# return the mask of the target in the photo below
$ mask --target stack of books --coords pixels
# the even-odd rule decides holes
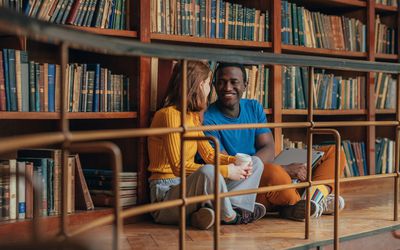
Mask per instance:
[[[94,205],[103,207],[106,206],[113,206],[114,197],[113,188],[114,184],[112,180],[113,176],[113,170],[93,169],[83,169],[83,170]],[[131,206],[136,204],[137,198],[137,172],[121,172],[119,178],[120,200],[122,206]]]

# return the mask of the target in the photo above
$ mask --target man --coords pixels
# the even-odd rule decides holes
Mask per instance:
[[[215,72],[215,79],[214,83],[218,99],[215,103],[211,104],[204,115],[204,125],[238,124],[255,123],[267,123],[266,117],[262,107],[256,100],[240,99],[247,87],[246,72],[242,64],[230,63],[220,63]],[[232,155],[239,153],[245,153],[260,158],[264,165],[264,171],[261,179],[260,186],[268,186],[290,184],[292,179],[306,180],[306,165],[294,163],[286,166],[271,164],[275,158],[274,145],[274,140],[270,129],[266,128],[259,128],[255,129],[250,129],[215,131],[205,131],[206,135],[214,136],[220,140],[220,151]],[[299,192],[295,189],[288,189],[280,191],[264,193],[257,196],[257,201],[268,207],[278,206],[280,215],[284,218],[302,221],[305,217],[305,212],[306,202],[300,198]],[[330,179],[334,177],[334,159],[335,151],[333,146],[321,147],[325,153],[320,165],[313,174],[313,180]],[[320,185],[318,188],[325,196],[321,203],[311,202],[311,215],[317,217],[324,213],[333,213],[333,195],[329,194],[333,191],[331,186]],[[341,170],[343,171],[345,164],[344,152],[341,152]],[[344,199],[340,198],[340,207],[344,208]]]

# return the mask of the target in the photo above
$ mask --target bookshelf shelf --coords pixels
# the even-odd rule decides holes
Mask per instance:
[[[326,1],[312,0],[308,0],[310,1],[305,1],[310,4],[315,4],[327,6],[340,6],[357,7],[367,7],[367,3],[366,1],[358,0],[332,0]]]
[[[272,114],[272,109],[270,108],[266,109],[264,109],[264,113],[267,114]]]
[[[394,60],[398,59],[398,55],[396,54],[386,54],[379,53],[375,54],[376,59],[383,59],[390,60]]]
[[[377,109],[376,112],[376,114],[395,114],[396,112],[396,110],[394,109]]]
[[[28,240],[31,236],[32,220],[27,219],[25,220],[16,220],[0,222],[0,235],[2,235],[2,244],[8,238],[11,240],[16,238],[14,234],[18,231],[18,240]],[[112,214],[113,210],[110,208],[96,208],[95,210],[87,211],[75,211],[74,214],[68,215],[69,219],[69,227],[73,229],[92,221],[102,216]],[[57,234],[61,223],[61,216],[49,216],[47,217],[41,217],[40,219],[42,224],[43,234],[47,236],[53,235],[53,236]]]
[[[311,54],[318,55],[331,56],[340,57],[344,57],[358,59],[364,59],[368,56],[366,52],[356,52],[348,51],[336,50],[320,48],[312,48],[300,46],[292,45],[288,45],[284,44],[286,45],[282,45],[282,51],[287,52],[296,52],[302,54],[306,54],[310,55]]]
[[[137,118],[137,112],[72,112],[67,114],[67,118],[70,119],[122,119]]]
[[[399,7],[394,6],[390,6],[376,3],[375,5],[375,9],[379,11],[397,12],[398,8]]]
[[[72,29],[84,31],[96,34],[110,36],[122,37],[133,38],[137,38],[138,36],[137,32],[136,31],[124,30],[105,29],[101,28],[91,27],[86,27],[70,25],[66,25],[64,26]]]
[[[367,114],[367,110],[363,109],[359,109],[361,110],[314,110],[314,115],[365,115]],[[303,110],[297,109],[298,110],[287,109],[283,109],[282,111],[282,115],[307,115],[308,111],[307,110]]]
[[[0,120],[12,119],[19,120],[52,120],[59,119],[60,117],[60,113],[56,112],[0,112]]]
[[[138,117],[137,112],[76,112],[72,113],[72,112],[67,114],[67,119],[125,119],[136,118]],[[0,112],[0,120],[53,120],[60,119],[60,113],[56,112]]]
[[[151,39],[155,41],[161,41],[178,42],[196,44],[207,44],[227,46],[234,47],[260,48],[271,48],[273,43],[269,42],[245,41],[241,40],[220,39],[212,38],[195,37],[191,36],[170,35],[165,34],[151,33]]]

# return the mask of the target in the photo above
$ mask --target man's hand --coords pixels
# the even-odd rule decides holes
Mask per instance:
[[[307,177],[307,172],[306,163],[290,163],[292,164],[282,166],[286,171],[292,179],[298,179],[302,182],[306,181]]]
[[[228,167],[228,178],[232,180],[240,180],[248,178],[252,173],[252,165],[250,164],[246,166],[235,165],[233,164],[229,164]]]

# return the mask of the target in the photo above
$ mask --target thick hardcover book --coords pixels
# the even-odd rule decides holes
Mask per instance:
[[[86,182],[85,177],[83,174],[82,167],[79,157],[79,155],[75,155],[75,167],[76,179],[75,183],[76,199],[76,203],[75,205],[76,209],[90,210],[95,208],[94,207],[93,202]]]
[[[88,64],[87,67],[88,72],[89,70],[94,72],[93,92],[92,112],[98,112],[99,110],[100,91],[100,64]]]
[[[17,106],[17,100],[16,83],[16,79],[15,50],[13,49],[8,49],[8,72],[9,86],[10,94],[9,92],[10,102],[10,106],[9,111],[18,111]]]
[[[55,112],[55,71],[55,65],[53,64],[48,64],[48,111],[51,112]]]
[[[22,98],[21,107],[21,111],[25,112],[29,112],[29,100],[30,90],[29,83],[29,68],[28,55],[26,51],[20,51],[20,55],[21,73],[21,94]]]

